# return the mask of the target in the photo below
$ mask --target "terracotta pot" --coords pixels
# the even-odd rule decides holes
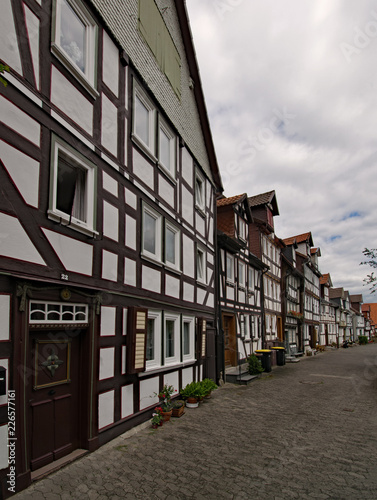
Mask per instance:
[[[163,420],[165,422],[169,421],[172,415],[172,410],[171,410],[167,412],[162,412]]]
[[[197,399],[192,397],[188,397],[186,403],[186,407],[191,408],[197,408],[199,405],[199,403]]]
[[[152,428],[155,429],[159,428],[158,427],[158,424],[152,424]]]

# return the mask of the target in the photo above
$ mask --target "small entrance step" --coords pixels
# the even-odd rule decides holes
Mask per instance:
[[[250,375],[248,372],[248,364],[228,368],[226,368],[225,379],[226,382],[243,385],[248,385],[250,382],[259,377],[256,375]]]

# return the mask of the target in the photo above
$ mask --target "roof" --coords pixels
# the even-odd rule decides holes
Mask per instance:
[[[329,273],[324,273],[320,278],[320,283],[321,285],[325,285],[332,286],[332,283],[331,278]]]
[[[332,298],[343,298],[344,294],[344,292],[343,288],[330,288],[329,293],[329,297]]]
[[[355,303],[359,303],[363,302],[363,298],[362,294],[357,294],[355,295],[350,295],[350,298],[351,302]]]
[[[299,235],[294,236],[284,239],[283,240],[286,245],[291,245],[295,243],[297,243],[298,244],[309,240],[309,243],[311,247],[313,243],[311,232],[307,232]]]
[[[366,304],[365,304],[361,307],[368,306],[366,305],[370,306],[370,315],[371,319],[376,326],[377,324],[377,303],[368,303]]]
[[[370,304],[362,304],[362,312],[370,312]]]
[[[276,195],[274,190],[267,192],[253,196],[249,197],[248,200],[250,208],[254,207],[271,204],[273,213],[273,215],[279,215],[279,211],[277,203]]]
[[[316,255],[321,256],[321,252],[319,247],[315,248],[311,248],[310,252],[311,254],[312,255],[318,254]]]
[[[231,197],[224,197],[217,200],[217,207],[223,206],[227,206],[232,205],[237,202],[246,197],[247,197],[246,193],[238,195]]]

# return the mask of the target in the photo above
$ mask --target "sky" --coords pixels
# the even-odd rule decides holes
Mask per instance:
[[[377,249],[377,3],[369,0],[283,0],[186,0],[197,58],[218,162],[222,176],[225,197],[245,193],[251,196],[275,189],[280,215],[275,217],[275,234],[281,239],[311,231],[315,247],[321,247],[319,266],[322,273],[329,273],[334,287],[343,287],[352,294],[363,294],[364,302],[377,302],[377,294],[370,294],[363,280],[373,269],[361,264],[364,247]]]

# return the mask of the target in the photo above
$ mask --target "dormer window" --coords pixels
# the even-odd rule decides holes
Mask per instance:
[[[241,240],[245,241],[247,240],[246,235],[246,225],[245,221],[241,218],[239,216],[238,221],[238,235]]]

